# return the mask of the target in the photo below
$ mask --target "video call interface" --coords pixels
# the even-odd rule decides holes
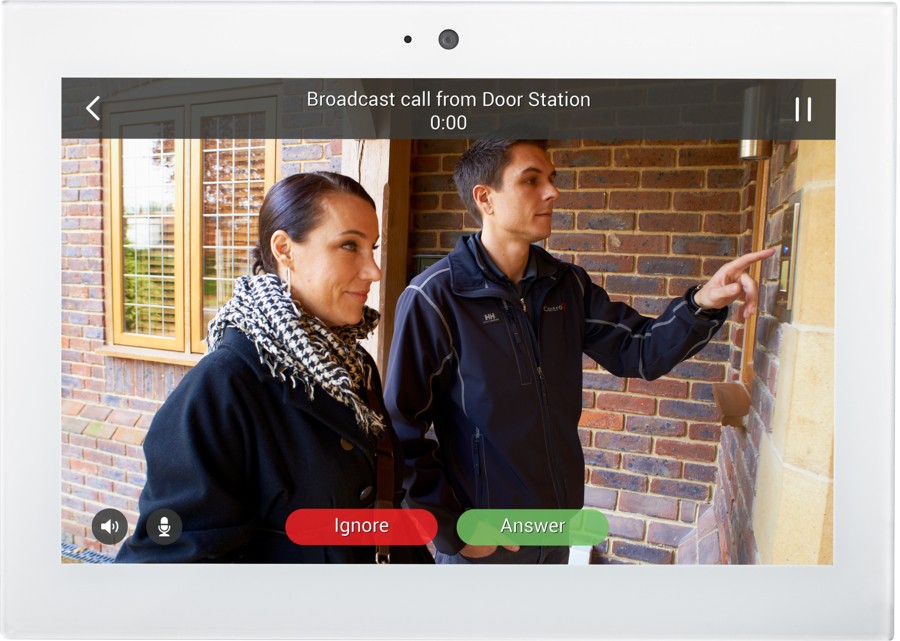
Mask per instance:
[[[816,79],[673,80],[64,78],[62,84],[61,560],[65,563],[316,563],[750,565],[833,563],[835,81]]]

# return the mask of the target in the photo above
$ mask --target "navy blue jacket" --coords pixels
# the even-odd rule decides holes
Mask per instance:
[[[135,530],[117,554],[116,562],[371,563],[376,559],[374,546],[298,546],[285,533],[285,521],[294,510],[302,508],[373,508],[376,482],[373,438],[367,437],[357,425],[352,411],[318,388],[311,401],[302,385],[273,379],[268,367],[261,363],[253,343],[241,331],[228,327],[220,348],[204,357],[183,379],[155,416],[144,443],[148,478],[139,500],[140,516]],[[153,542],[146,533],[147,517],[160,507],[174,510],[183,520],[183,532],[177,541],[164,547]],[[433,562],[425,546],[395,546],[391,548],[391,562]],[[395,437],[395,506],[402,500],[400,447]],[[372,359],[372,389],[380,396],[380,382]]]
[[[726,320],[726,308],[713,321],[694,317],[684,297],[673,300],[658,319],[646,318],[624,303],[613,302],[582,268],[556,259],[533,245],[531,258],[536,276],[522,296],[508,280],[498,278],[483,261],[471,237],[461,239],[453,251],[413,280],[399,298],[385,389],[386,405],[404,449],[407,465],[405,484],[409,505],[430,510],[437,517],[439,529],[434,545],[444,553],[455,553],[464,545],[455,532],[456,520],[468,508],[582,508],[584,493],[584,459],[577,428],[582,408],[582,353],[589,355],[613,375],[654,380],[703,348]],[[433,425],[436,441],[426,436]]]

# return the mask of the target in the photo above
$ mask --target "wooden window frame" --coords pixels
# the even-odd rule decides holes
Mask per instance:
[[[185,340],[184,327],[184,307],[178,303],[184,296],[184,229],[185,225],[184,188],[185,161],[184,154],[184,114],[182,108],[175,107],[167,109],[133,112],[111,115],[111,122],[118,132],[122,127],[171,120],[175,122],[175,221],[174,225],[175,279],[175,334],[173,338],[140,334],[126,331],[124,308],[124,273],[121,267],[124,253],[123,230],[123,195],[122,138],[117,138],[109,140],[110,164],[110,216],[108,222],[110,241],[110,260],[104,266],[107,278],[106,282],[112,284],[112,303],[108,310],[111,317],[113,343],[117,345],[172,351],[184,351]]]
[[[197,362],[207,350],[202,337],[202,192],[199,188],[202,168],[201,138],[185,138],[187,122],[199,127],[200,117],[264,110],[267,118],[277,118],[277,99],[266,91],[264,96],[250,94],[235,100],[215,101],[214,95],[178,96],[147,109],[130,110],[127,100],[117,106],[108,104],[103,114],[118,132],[121,126],[175,120],[176,201],[175,224],[175,312],[176,334],[175,338],[153,337],[124,331],[123,253],[122,184],[122,138],[112,138],[102,141],[102,153],[104,162],[103,189],[104,233],[104,277],[107,284],[105,298],[106,309],[105,320],[107,344],[96,351],[105,355],[163,363],[191,365]],[[275,183],[280,175],[281,140],[265,137],[265,192]]]

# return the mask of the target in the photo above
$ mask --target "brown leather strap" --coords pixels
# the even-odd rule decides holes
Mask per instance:
[[[394,459],[393,446],[387,426],[375,445],[376,492],[375,509],[393,509],[394,483]],[[388,545],[377,545],[375,563],[390,563],[390,549]],[[384,416],[384,408],[373,390],[367,388],[369,407]]]

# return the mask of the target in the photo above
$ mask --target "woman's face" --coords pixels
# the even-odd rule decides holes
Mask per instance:
[[[360,321],[371,283],[380,280],[381,273],[374,256],[379,234],[379,225],[374,208],[360,197],[343,193],[333,193],[323,197],[321,222],[302,243],[291,242],[291,285],[292,295],[306,311],[316,316],[328,326],[337,326],[354,324]]]

